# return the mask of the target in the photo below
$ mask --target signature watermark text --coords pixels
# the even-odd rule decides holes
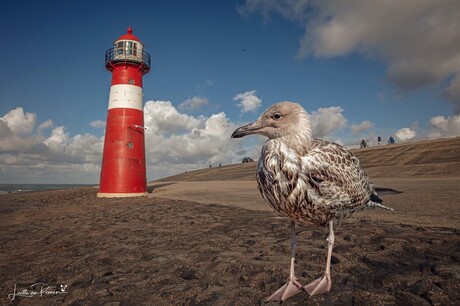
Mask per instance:
[[[62,284],[51,286],[47,284],[43,283],[35,283],[24,289],[17,288],[17,285],[15,284],[13,293],[8,294],[8,299],[13,300],[17,297],[33,298],[34,297],[42,297],[54,295],[66,294],[67,286]]]

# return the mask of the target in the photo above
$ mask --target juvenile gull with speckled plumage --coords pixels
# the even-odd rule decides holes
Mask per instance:
[[[356,211],[377,207],[393,210],[381,204],[382,200],[377,195],[365,172],[360,168],[359,161],[353,154],[343,147],[334,143],[313,138],[311,134],[311,127],[308,114],[299,104],[288,102],[281,102],[270,107],[253,123],[243,126],[234,131],[231,138],[238,138],[253,134],[258,134],[269,137],[262,149],[257,168],[257,180],[259,189],[263,197],[275,210],[291,219],[291,264],[288,282],[269,297],[266,301],[282,301],[304,290],[311,295],[321,294],[329,292],[332,284],[330,272],[330,263],[334,241],[333,227]],[[303,287],[294,275],[294,262],[297,243],[296,239],[295,222],[307,225],[329,226],[326,270],[323,276]]]

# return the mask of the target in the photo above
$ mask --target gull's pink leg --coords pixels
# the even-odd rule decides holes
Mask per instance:
[[[267,299],[267,302],[278,301],[283,301],[296,294],[302,291],[302,285],[300,284],[295,276],[294,269],[294,265],[297,242],[295,228],[295,223],[293,220],[290,227],[291,231],[291,261],[289,278],[287,283],[280,288],[273,294]]]
[[[329,221],[329,226],[330,230],[329,235],[327,239],[328,243],[328,251],[326,269],[324,275],[320,278],[304,286],[304,288],[308,293],[311,296],[315,295],[324,294],[330,291],[332,284],[330,272],[330,266],[333,247],[335,238],[334,239],[333,225],[333,221]]]

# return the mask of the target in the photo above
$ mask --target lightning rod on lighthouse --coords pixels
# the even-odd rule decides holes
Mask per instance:
[[[150,71],[151,57],[145,50],[144,45],[137,37],[132,34],[132,29],[128,28],[127,33],[119,37],[114,43],[113,47],[106,51],[105,58],[106,69],[112,73],[112,78],[109,97],[105,136],[98,197],[133,197],[147,195],[145,152],[143,101],[143,86],[142,77]]]

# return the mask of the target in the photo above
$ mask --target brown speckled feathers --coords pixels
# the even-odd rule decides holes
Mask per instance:
[[[266,201],[274,208],[299,223],[308,224],[326,225],[329,220],[334,219],[338,221],[348,216],[356,210],[364,209],[374,191],[364,171],[360,168],[358,159],[353,156],[351,152],[335,143],[314,139],[308,151],[300,155],[295,154],[288,144],[284,143],[283,139],[277,138],[267,141],[262,150],[262,154],[257,169],[257,179],[260,192]]]

